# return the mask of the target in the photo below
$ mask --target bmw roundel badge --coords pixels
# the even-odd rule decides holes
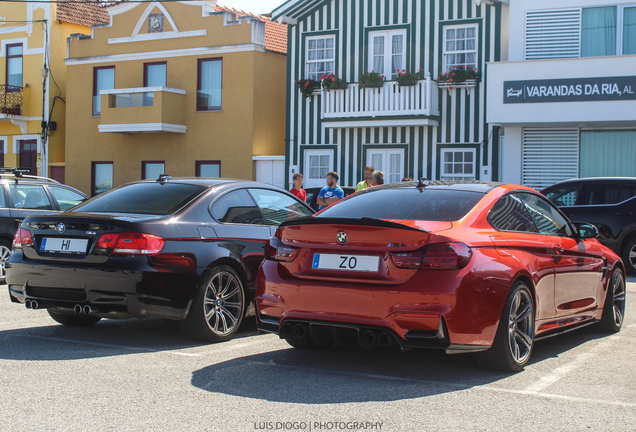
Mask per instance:
[[[337,235],[337,240],[340,245],[346,245],[348,241],[348,235],[344,232],[339,232]]]
[[[56,228],[56,229],[59,233],[63,233],[65,231],[66,227],[67,226],[63,223],[59,223]]]

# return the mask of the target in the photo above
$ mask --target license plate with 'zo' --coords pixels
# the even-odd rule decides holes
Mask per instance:
[[[379,268],[380,257],[376,256],[356,255],[334,254],[315,254],[313,261],[312,268],[315,269],[365,272],[378,272]]]

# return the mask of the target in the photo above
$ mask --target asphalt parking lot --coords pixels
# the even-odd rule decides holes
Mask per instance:
[[[446,430],[636,431],[636,278],[628,284],[626,323],[621,333],[607,337],[591,327],[537,343],[530,365],[520,374],[507,375],[482,371],[473,363],[471,355],[449,356],[434,352],[365,351],[341,348],[325,352],[303,352],[292,349],[274,335],[257,335],[252,319],[244,324],[238,338],[220,345],[202,345],[185,340],[174,323],[153,319],[102,322],[90,329],[65,328],[53,322],[45,311],[31,311],[9,302],[6,293],[0,301],[0,415],[2,431],[61,430],[121,431],[134,430],[182,431],[329,430],[429,431]]]

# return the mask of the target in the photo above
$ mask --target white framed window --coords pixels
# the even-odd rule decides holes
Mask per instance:
[[[325,36],[317,36],[307,37],[305,41],[306,45],[306,78],[319,81],[322,76],[325,72],[330,73],[335,73],[335,36],[331,35]]]
[[[305,162],[304,171],[304,187],[317,187],[326,185],[327,174],[333,171],[334,154],[333,150],[306,150],[304,153]]]
[[[373,166],[375,170],[385,172],[385,184],[400,182],[404,177],[404,149],[369,149],[367,152],[367,166]]]
[[[405,29],[398,30],[371,32],[369,34],[369,71],[373,71],[385,76],[389,80],[396,80],[398,72],[406,68],[406,47],[407,33]]]
[[[465,68],[470,67],[476,69],[478,64],[478,25],[462,25],[460,26],[444,26],[444,47],[443,51],[444,55],[444,73],[455,67],[461,66]]]
[[[441,180],[454,181],[454,180],[463,181],[476,180],[476,149],[454,148],[451,149],[442,149],[442,167]]]

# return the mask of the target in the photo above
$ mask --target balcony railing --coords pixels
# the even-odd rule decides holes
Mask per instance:
[[[424,80],[420,80],[413,86],[401,86],[396,82],[385,82],[382,87],[374,88],[362,88],[356,83],[349,85],[347,89],[326,91],[322,91],[323,103],[322,119],[355,119],[400,116],[439,116],[439,95],[437,83],[429,77]]]
[[[1,84],[0,87],[0,114],[18,116],[22,116],[23,100],[23,87]]]

